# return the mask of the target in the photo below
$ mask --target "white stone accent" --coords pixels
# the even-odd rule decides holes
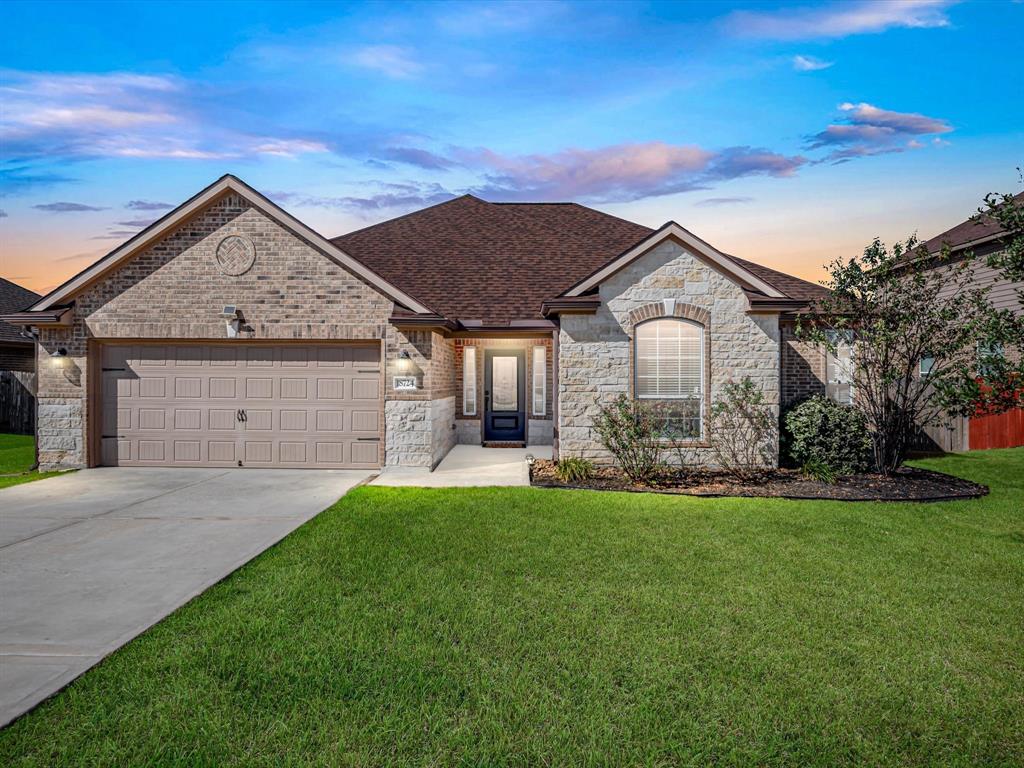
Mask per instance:
[[[432,459],[431,466],[436,466],[457,442],[457,434],[455,423],[456,399],[454,395],[449,397],[430,401],[430,414],[432,426]]]
[[[455,445],[456,431],[453,427],[455,410],[455,397],[433,400],[390,400],[385,402],[385,466],[433,467]]]
[[[553,420],[549,419],[529,419],[527,433],[527,446],[542,445],[552,445],[553,441]]]
[[[456,421],[457,429],[457,444],[472,445],[480,445],[482,440],[482,425],[480,419],[460,419]]]
[[[563,315],[559,337],[559,454],[585,457],[607,465],[612,459],[598,439],[592,426],[602,406],[613,401],[619,393],[630,393],[632,328],[628,317],[631,310],[653,302],[688,303],[710,312],[709,336],[711,347],[710,382],[712,403],[720,396],[723,385],[748,376],[765,394],[767,401],[778,414],[780,333],[777,315],[747,315],[748,300],[737,283],[672,241],[665,241],[601,284],[599,291],[602,302],[596,315]],[[697,462],[709,466],[714,462],[707,448],[695,448],[692,452]]]

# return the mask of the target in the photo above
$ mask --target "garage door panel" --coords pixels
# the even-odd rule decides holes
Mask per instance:
[[[238,423],[236,410],[232,410],[216,408],[211,408],[209,411],[209,430],[227,430],[234,431]]]
[[[376,442],[366,442],[359,441],[351,443],[351,464],[358,465],[372,466],[378,464],[378,446]]]
[[[380,384],[379,379],[360,378],[352,381],[352,400],[379,400],[380,396]]]
[[[167,382],[165,378],[153,376],[140,376],[139,381],[139,397],[144,398],[163,398],[167,396]]]
[[[280,381],[280,397],[283,399],[307,399],[309,388],[307,379],[291,378],[282,378]]]
[[[210,399],[233,399],[237,397],[239,388],[238,388],[236,379],[219,376],[214,376],[209,378],[208,391]]]
[[[144,344],[103,346],[100,460],[105,464],[137,465],[224,466],[371,468],[379,466],[381,416],[379,347],[305,344],[273,346]]]
[[[279,415],[281,431],[306,431],[308,422],[308,413],[304,410],[300,410],[282,409]]]
[[[174,408],[174,430],[200,430],[202,427],[202,409],[194,409]]]
[[[139,408],[136,412],[138,415],[138,421],[137,428],[141,431],[161,431],[165,429],[167,424],[166,411],[160,408]],[[119,428],[120,431],[126,428]]]
[[[353,432],[364,433],[371,433],[378,434],[380,425],[380,415],[379,411],[352,410],[351,415],[351,428]]]
[[[236,445],[235,441],[211,440],[207,442],[208,452],[208,459],[211,463],[215,462],[236,463]]]
[[[257,399],[272,399],[273,395],[273,378],[264,378],[246,377],[245,382],[245,397],[250,400]]]

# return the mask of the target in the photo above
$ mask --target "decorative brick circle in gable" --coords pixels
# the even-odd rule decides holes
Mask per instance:
[[[233,234],[223,238],[218,245],[216,251],[216,260],[219,267],[224,274],[231,276],[239,276],[248,271],[254,264],[256,255],[255,246],[249,238],[241,235]]]

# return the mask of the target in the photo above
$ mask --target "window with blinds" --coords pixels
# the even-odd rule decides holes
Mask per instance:
[[[532,372],[532,412],[534,416],[546,416],[546,347],[536,345],[533,349]]]
[[[463,415],[475,415],[477,411],[477,395],[476,346],[465,346],[463,350]]]
[[[646,399],[680,399],[701,397],[703,390],[703,328],[699,324],[688,321],[675,319],[660,319],[643,323],[635,328],[635,351],[636,397]]]

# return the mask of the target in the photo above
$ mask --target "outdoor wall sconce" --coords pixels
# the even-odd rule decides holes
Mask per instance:
[[[400,373],[409,373],[413,368],[413,362],[408,351],[403,349],[399,353],[397,363],[397,368]]]
[[[228,338],[238,338],[242,318],[241,313],[234,305],[228,305],[223,307],[220,317],[225,320],[226,334]]]
[[[63,347],[60,347],[50,354],[50,360],[54,366],[60,368],[65,366],[68,359],[67,349]]]

